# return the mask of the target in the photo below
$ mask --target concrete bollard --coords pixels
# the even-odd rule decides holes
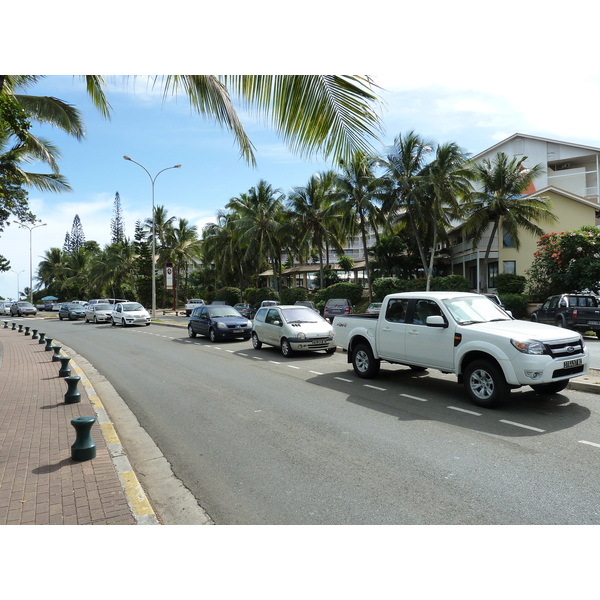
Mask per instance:
[[[66,377],[72,374],[68,363],[71,359],[71,357],[67,356],[61,356],[59,359],[61,363],[61,366],[59,370],[58,376],[61,377]]]
[[[77,388],[78,384],[80,380],[80,376],[74,375],[76,376],[69,376],[64,378],[67,383],[68,389],[64,396],[65,404],[77,403],[81,401],[81,394]]]
[[[52,359],[53,362],[58,362],[60,359],[60,355],[62,347],[61,345],[55,345],[51,347],[54,352]]]
[[[46,350],[44,351],[51,351],[52,349],[52,343],[53,339],[51,338],[46,338],[45,341],[46,345],[44,349]]]
[[[76,438],[75,442],[71,447],[71,458],[75,461],[83,461],[92,459],[96,457],[96,445],[91,436],[91,428],[96,421],[96,417],[87,417],[76,417],[70,421],[76,431]]]
[[[23,325],[21,322],[19,325],[18,332],[21,333],[23,332]]]
[[[26,336],[30,335],[30,326],[25,326],[24,331],[24,335]]]
[[[39,337],[38,344],[44,344],[46,343],[45,336],[46,335],[44,332],[40,332]]]
[[[37,336],[38,330],[36,329],[32,329],[32,340],[34,339],[38,339],[38,334]]]

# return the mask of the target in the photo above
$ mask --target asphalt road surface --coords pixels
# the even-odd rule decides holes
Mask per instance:
[[[600,457],[600,422],[597,396],[571,390],[545,398],[526,388],[512,392],[510,401],[498,410],[486,410],[470,405],[455,378],[435,372],[416,374],[404,367],[383,365],[379,378],[367,381],[356,378],[343,352],[297,355],[287,360],[274,348],[253,349],[249,341],[211,343],[203,338],[187,339],[186,329],[156,325],[126,328],[70,322],[45,321],[46,333],[80,353],[110,381],[173,466],[173,470],[216,524],[600,524],[598,461]]]

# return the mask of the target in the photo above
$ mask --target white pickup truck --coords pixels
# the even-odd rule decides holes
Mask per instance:
[[[186,316],[189,317],[194,309],[196,307],[205,305],[205,303],[203,299],[189,299],[186,304],[185,307]]]
[[[474,404],[489,408],[497,405],[508,397],[511,389],[529,384],[538,393],[556,394],[566,387],[570,378],[587,373],[589,356],[581,335],[555,326],[516,320],[482,294],[447,292],[406,292],[385,296],[379,315],[359,315],[337,316],[333,323],[335,343],[346,351],[358,377],[371,378],[377,376],[381,361],[405,365],[417,370],[433,368],[445,373],[454,373],[464,385],[467,394]]]

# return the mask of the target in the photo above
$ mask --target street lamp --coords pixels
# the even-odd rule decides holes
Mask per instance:
[[[33,299],[32,276],[32,233],[33,229],[48,225],[45,223],[40,223],[36,225],[28,225],[22,222],[14,221],[19,227],[24,228],[29,230],[30,236],[29,255],[30,261],[30,301],[33,305]]]
[[[16,273],[17,277],[17,296],[16,301],[19,301],[20,299],[20,290],[19,279],[19,275],[25,271],[23,270],[19,271],[19,272],[12,270],[11,271]]]
[[[160,170],[153,178],[149,171],[141,164],[135,161],[125,154],[123,157],[126,160],[134,163],[141,167],[148,175],[151,181],[152,189],[152,318],[156,318],[156,265],[155,232],[155,203],[154,199],[155,193],[155,183],[156,179],[162,172],[170,169],[181,168],[180,164]]]

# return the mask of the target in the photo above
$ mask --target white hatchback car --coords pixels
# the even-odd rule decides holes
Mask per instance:
[[[11,313],[10,308],[13,303],[14,302],[2,302],[4,303],[0,303],[0,313],[3,315],[11,315]]]
[[[114,326],[118,324],[122,325],[124,327],[130,325],[150,325],[151,318],[149,313],[139,302],[122,302],[114,305],[111,314],[111,324]]]
[[[336,347],[333,340],[333,328],[329,323],[313,310],[305,306],[285,305],[260,307],[254,318],[252,330],[252,341],[254,348],[260,349],[263,343],[281,348],[282,355],[288,357],[296,351],[324,350],[329,354],[335,353]]]

